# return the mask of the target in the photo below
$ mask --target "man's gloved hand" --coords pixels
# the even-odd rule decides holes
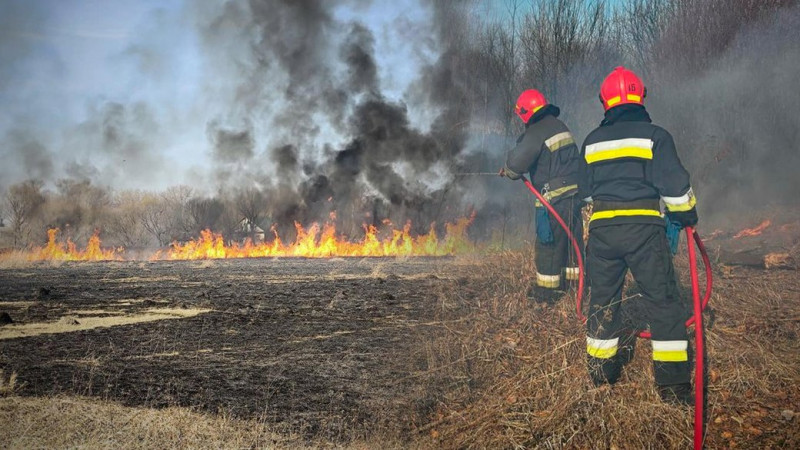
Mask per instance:
[[[554,242],[554,238],[550,223],[548,211],[544,206],[534,208],[536,213],[535,220],[537,238],[541,244],[549,244]]]
[[[521,174],[518,174],[507,167],[505,167],[500,170],[499,175],[502,176],[506,176],[512,180],[517,180],[521,178]]]
[[[673,255],[677,254],[680,238],[680,234],[683,228],[681,224],[667,217],[665,218],[666,226],[666,235],[667,239],[671,252]]]
[[[667,210],[666,215],[669,220],[676,222],[683,227],[694,226],[698,223],[698,218],[696,208],[693,208],[687,211],[671,211]]]

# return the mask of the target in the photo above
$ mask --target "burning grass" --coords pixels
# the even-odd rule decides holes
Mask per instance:
[[[385,221],[382,227],[363,224],[363,238],[354,241],[338,233],[335,225],[336,215],[332,213],[330,221],[322,225],[315,223],[305,227],[295,222],[296,236],[294,242],[284,243],[276,231],[271,241],[255,243],[249,238],[242,243],[228,241],[220,234],[207,229],[202,231],[198,237],[187,242],[173,242],[168,250],[155,250],[148,259],[152,261],[163,260],[207,260],[237,258],[282,257],[326,258],[339,257],[376,257],[443,256],[475,252],[476,246],[467,235],[467,230],[474,220],[475,213],[444,224],[444,236],[438,236],[434,222],[427,233],[416,235],[412,233],[412,224],[409,220],[402,228],[396,228],[390,221]],[[69,237],[65,241],[58,238],[59,228],[48,229],[48,242],[42,247],[35,247],[25,251],[16,251],[0,254],[0,268],[15,268],[24,267],[38,261],[58,262],[69,261],[120,261],[124,259],[136,259],[137,255],[125,256],[125,248],[103,248],[97,230],[89,240],[85,249],[80,249]]]
[[[572,295],[552,307],[528,302],[524,294],[534,272],[528,257],[511,253],[477,263],[476,277],[441,293],[441,315],[458,315],[465,319],[450,326],[438,339],[427,346],[428,370],[417,375],[430,394],[420,404],[419,410],[429,421],[418,428],[422,439],[445,448],[688,448],[692,440],[692,409],[661,404],[654,386],[648,341],[638,340],[636,356],[616,386],[596,388],[590,383],[586,370],[584,330],[577,322]],[[794,416],[800,403],[800,347],[796,341],[800,330],[800,302],[797,296],[800,285],[796,272],[739,269],[723,278],[718,275],[711,303],[716,320],[707,331],[709,369],[707,446],[711,448],[730,447],[754,448],[777,447],[799,447],[800,439]],[[679,256],[676,261],[682,280],[688,280],[686,259]]]

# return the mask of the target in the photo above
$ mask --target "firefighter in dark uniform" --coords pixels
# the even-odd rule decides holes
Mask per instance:
[[[582,163],[579,197],[593,204],[587,249],[587,272],[591,289],[587,330],[587,348],[590,374],[595,385],[618,381],[622,365],[631,357],[625,354],[625,343],[634,341],[630,330],[625,330],[619,313],[624,279],[629,268],[641,291],[645,323],[651,328],[655,380],[663,400],[671,403],[691,404],[693,400],[690,378],[689,350],[685,322],[688,317],[680,301],[660,201],[665,204],[667,218],[681,226],[693,226],[697,223],[696,202],[688,174],[678,157],[672,136],[662,128],[653,124],[643,104],[646,91],[642,82],[636,74],[619,66],[607,76],[601,87],[600,97],[606,116],[599,126],[587,136],[581,150]]]
[[[514,149],[508,154],[506,163],[501,173],[513,180],[519,179],[525,172],[529,172],[533,184],[566,222],[582,248],[583,225],[580,201],[577,197],[579,172],[581,165],[579,152],[569,128],[558,118],[560,111],[557,106],[550,104],[539,91],[531,89],[522,92],[516,103],[515,112],[525,124],[525,132],[520,136]],[[579,274],[572,248],[566,233],[543,205],[537,199],[535,208],[537,237],[535,245],[536,283],[527,294],[533,300],[551,303],[560,298],[567,280],[577,280]]]

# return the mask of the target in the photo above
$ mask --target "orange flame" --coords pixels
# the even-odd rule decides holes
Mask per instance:
[[[113,249],[102,249],[99,235],[99,231],[95,231],[89,240],[85,250],[79,250],[75,244],[68,237],[66,244],[62,242],[57,242],[57,235],[60,231],[58,228],[48,229],[48,242],[45,247],[35,248],[27,255],[27,259],[32,261],[43,260],[78,261],[92,261],[115,260],[121,260],[121,250]]]
[[[222,236],[209,230],[203,231],[198,239],[183,244],[175,243],[165,252],[157,252],[151,259],[183,260],[263,257],[301,257],[318,258],[352,256],[364,257],[401,256],[441,256],[467,252],[475,249],[466,234],[467,229],[474,219],[474,214],[468,218],[462,218],[452,223],[445,223],[446,232],[443,239],[438,238],[433,223],[428,233],[415,237],[411,235],[411,224],[410,220],[402,229],[391,229],[390,235],[383,239],[379,238],[379,230],[373,225],[364,225],[365,236],[361,241],[353,242],[337,236],[335,224],[329,222],[321,226],[316,222],[305,229],[300,223],[295,223],[297,236],[294,242],[285,245],[273,228],[275,239],[271,242],[253,244],[249,239],[242,245],[235,243],[226,245]]]
[[[761,234],[765,229],[771,225],[771,220],[767,219],[757,226],[753,228],[744,229],[735,235],[733,239],[750,236],[755,236]]]

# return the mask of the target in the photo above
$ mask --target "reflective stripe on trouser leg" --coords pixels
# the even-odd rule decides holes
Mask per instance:
[[[569,280],[578,280],[579,278],[579,268],[577,267],[569,267],[565,268],[566,279]]]
[[[688,361],[688,340],[682,340],[666,341],[652,340],[653,358],[654,361],[667,362],[684,362]]]
[[[558,288],[560,285],[560,275],[547,275],[536,272],[536,282],[538,286],[548,288]]]
[[[619,341],[619,338],[607,339],[600,339],[589,337],[587,337],[587,353],[594,358],[603,359],[608,359],[613,357],[617,354]]]

